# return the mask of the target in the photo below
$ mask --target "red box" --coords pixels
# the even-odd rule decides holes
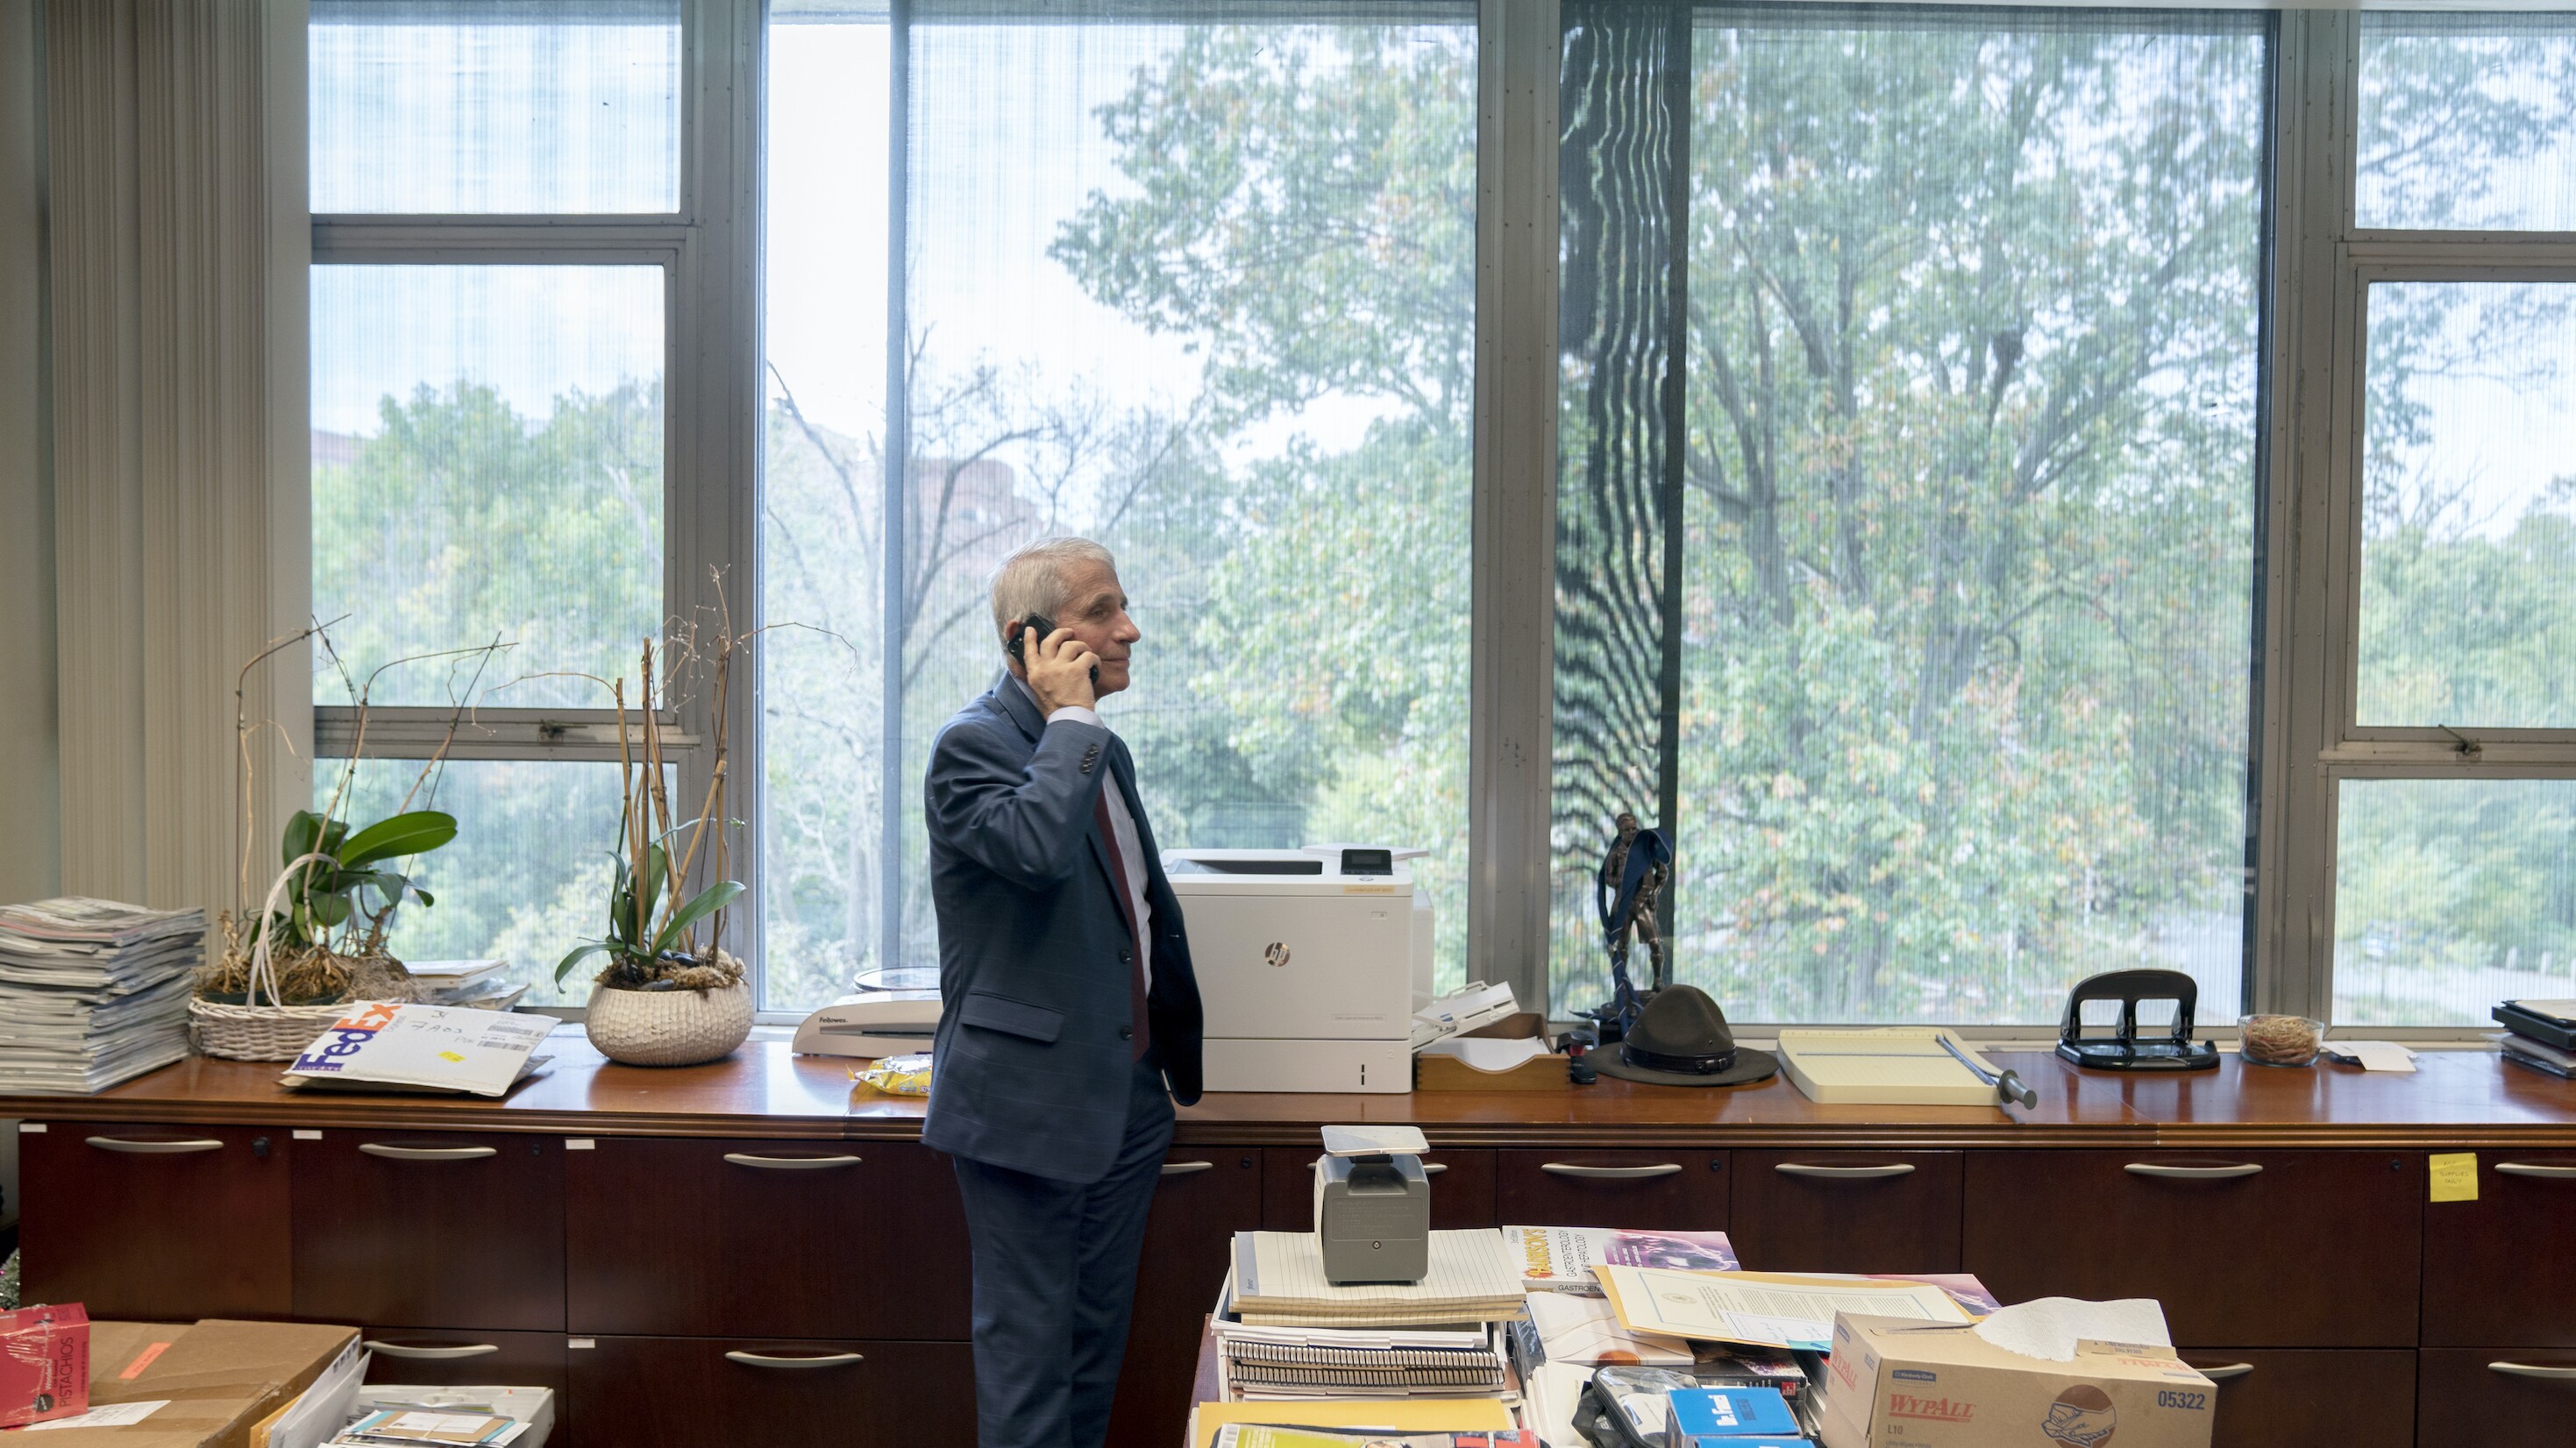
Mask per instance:
[[[81,1414],[89,1407],[89,1361],[90,1329],[84,1308],[78,1303],[0,1312],[0,1428]]]

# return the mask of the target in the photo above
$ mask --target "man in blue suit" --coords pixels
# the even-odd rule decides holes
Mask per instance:
[[[1004,676],[945,726],[933,746],[925,788],[929,862],[939,929],[943,1004],[924,1142],[953,1156],[973,1247],[973,1332],[979,1438],[984,1448],[1097,1448],[1104,1440],[1127,1329],[1145,1221],[1173,1129],[1173,1104],[1200,1096],[1201,1013],[1179,907],[1160,864],[1127,749],[1093,710],[1098,698],[1128,687],[1136,628],[1109,552],[1089,540],[1056,538],[1029,545],[1004,562],[992,585],[993,618],[1006,655]]]

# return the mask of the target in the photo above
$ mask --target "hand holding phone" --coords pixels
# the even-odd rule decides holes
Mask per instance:
[[[1068,705],[1091,707],[1097,703],[1092,688],[1064,689],[1070,680],[1042,679],[1039,671],[1058,661],[1093,657],[1079,638],[1068,638],[1057,650],[1053,660],[1043,653],[1045,642],[1058,631],[1058,626],[1046,616],[1032,613],[1015,623],[1004,646],[1007,653],[1022,664],[1023,676],[1045,711]],[[1097,687],[1099,672],[1096,660],[1088,667],[1088,684]],[[1033,658],[1030,647],[1033,640],[1039,651]]]

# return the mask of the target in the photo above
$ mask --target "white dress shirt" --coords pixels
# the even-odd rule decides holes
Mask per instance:
[[[1137,932],[1138,969],[1143,979],[1151,983],[1151,908],[1147,896],[1148,875],[1137,828],[1123,790],[1118,787],[1113,769],[1103,783],[1113,841],[1123,867]],[[1107,729],[1099,714],[1090,707],[1066,705],[1046,714],[1046,724],[1069,721]],[[1016,674],[1006,676],[1035,705],[1035,695]]]

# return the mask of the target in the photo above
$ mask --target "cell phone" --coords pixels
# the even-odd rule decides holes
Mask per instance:
[[[1030,614],[1014,624],[1004,646],[1010,657],[1021,660],[1025,666],[1025,639],[1027,630],[1035,630],[1041,640],[1051,635],[1058,626],[1044,615]],[[1095,664],[1089,671],[1091,682],[1096,686],[1099,679],[1099,667]]]

